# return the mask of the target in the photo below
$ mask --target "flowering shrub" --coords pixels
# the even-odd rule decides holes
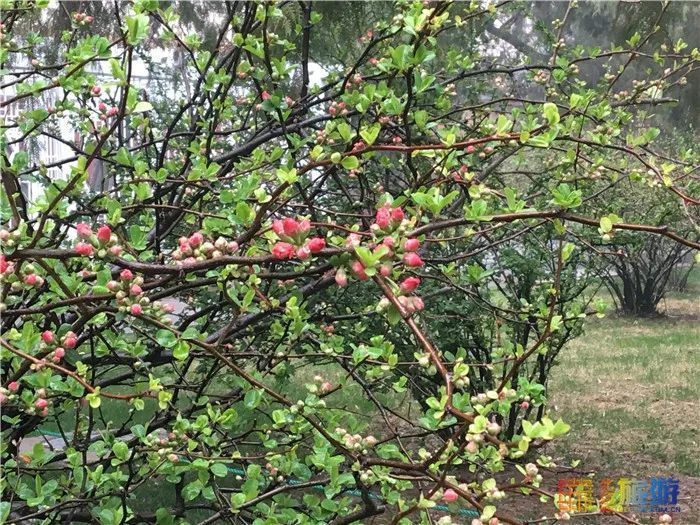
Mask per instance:
[[[698,204],[697,155],[689,150],[680,160],[650,146],[658,133],[639,109],[650,102],[649,89],[673,90],[700,60],[697,49],[648,50],[641,35],[623,49],[570,51],[556,40],[546,62],[505,68],[523,84],[544,86],[544,94],[529,100],[508,92],[491,95],[486,78],[500,71],[482,51],[456,48],[442,41],[468,24],[494,20],[507,8],[469,4],[406,2],[351,47],[349,61],[318,83],[310,79],[309,41],[325,24],[310,5],[230,3],[214,44],[177,23],[177,11],[150,0],[105,7],[98,15],[74,12],[55,59],[45,65],[46,43],[25,28],[45,16],[43,2],[15,2],[4,17],[0,56],[5,65],[20,64],[1,108],[18,108],[3,137],[3,185],[0,273],[2,278],[2,520],[11,522],[188,523],[353,523],[383,514],[393,523],[450,522],[449,510],[470,509],[474,525],[525,522],[507,502],[513,492],[546,498],[541,472],[555,466],[542,447],[570,429],[547,415],[545,378],[554,358],[588,315],[602,314],[605,306],[592,302],[580,253],[594,257],[617,232],[662,236],[697,251],[700,243],[665,226],[628,222],[605,205],[610,186],[632,184],[693,209]],[[148,59],[152,49],[176,51],[186,59],[172,93],[140,88],[134,69],[154,67]],[[622,93],[620,72],[588,84],[577,75],[578,67],[620,58],[632,75],[635,60],[653,55],[650,72]],[[17,147],[38,137],[53,139],[60,125],[75,131],[67,156],[50,162]],[[59,435],[51,450],[35,436]],[[19,191],[26,179],[39,189],[30,196]],[[548,517],[566,517],[550,504]],[[482,90],[489,102],[469,99]],[[100,21],[103,35],[90,29]]]

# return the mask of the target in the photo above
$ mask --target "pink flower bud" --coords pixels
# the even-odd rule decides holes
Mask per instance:
[[[265,101],[270,99],[271,97],[271,96],[268,91],[263,91],[261,95],[262,100],[264,100]]]
[[[307,245],[308,248],[311,253],[317,253],[324,249],[326,244],[324,239],[320,237],[315,237],[308,240]]]
[[[72,349],[76,347],[78,342],[77,337],[75,333],[68,331],[64,337],[63,341],[63,345],[65,348]]]
[[[90,226],[85,223],[80,223],[76,225],[76,229],[79,237],[85,239],[91,236],[92,235],[92,231],[90,227]]]
[[[110,228],[107,224],[102,226],[97,229],[97,237],[99,241],[103,244],[107,244],[110,240],[112,233]]]
[[[419,267],[424,264],[422,260],[418,254],[414,252],[410,252],[405,254],[403,259],[405,264],[410,267]]]
[[[94,85],[91,90],[91,94],[94,96],[99,96],[101,93],[101,87],[97,85]]]
[[[391,275],[392,271],[392,266],[388,264],[384,264],[380,266],[380,274],[384,277],[388,277]]]
[[[9,383],[7,387],[10,392],[14,392],[13,393],[18,391],[20,386],[18,382],[17,381],[13,381]]]
[[[42,331],[41,337],[44,342],[48,344],[54,342],[54,335],[52,331],[48,330],[47,330],[43,332]]]
[[[94,253],[94,249],[92,244],[81,242],[76,245],[75,249],[76,253],[82,256],[87,257],[91,257]]]
[[[42,398],[35,401],[34,406],[38,409],[43,409],[47,407],[48,405],[48,401],[45,399]]]
[[[296,255],[299,259],[304,260],[308,259],[310,257],[311,253],[311,252],[308,247],[301,247],[296,250]]]
[[[456,501],[458,499],[458,495],[453,489],[449,488],[448,489],[444,491],[443,498],[442,496],[443,501],[448,502],[448,503]]]
[[[65,349],[61,347],[57,347],[54,351],[54,358],[58,360],[61,360],[65,355]]]
[[[228,251],[232,253],[237,251],[239,248],[239,246],[237,242],[236,241],[232,241],[228,243],[227,247]]]
[[[107,109],[107,107],[105,103],[101,101],[98,105],[98,110],[101,112],[105,112]]]
[[[347,284],[347,275],[345,271],[341,269],[340,269],[336,271],[335,277],[335,281],[337,285],[341,287],[345,287]]]
[[[124,269],[120,274],[120,279],[123,281],[129,281],[133,279],[133,275],[132,272],[128,269]]]
[[[118,245],[114,245],[109,248],[109,252],[114,256],[117,257],[122,254],[123,249],[122,247]]]
[[[140,304],[136,303],[137,304],[132,304],[130,308],[130,311],[132,315],[137,316],[142,314],[142,308]]]
[[[400,284],[400,288],[403,293],[410,293],[414,291],[418,287],[420,283],[420,279],[416,277],[408,277]]]
[[[409,252],[413,252],[417,250],[420,246],[420,243],[418,239],[412,238],[413,239],[408,239],[405,241],[403,246],[405,251]]]
[[[364,267],[360,261],[354,260],[351,266],[353,271],[359,279],[363,281],[368,279],[368,277],[365,271]]]
[[[356,233],[350,233],[346,239],[345,244],[346,248],[352,248],[359,245],[361,241],[361,240],[360,236]]]
[[[24,283],[30,286],[32,286],[36,285],[37,281],[37,275],[33,273],[32,273],[25,276],[24,277]]]
[[[139,285],[135,284],[133,284],[130,288],[130,294],[136,296],[142,294],[142,289]]]
[[[322,383],[321,387],[321,391],[325,393],[326,393],[332,390],[332,388],[333,388],[331,383],[327,381],[326,381]]]

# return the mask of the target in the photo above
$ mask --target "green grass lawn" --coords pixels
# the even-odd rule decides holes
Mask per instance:
[[[584,335],[573,341],[562,351],[560,365],[553,370],[549,386],[551,412],[571,424],[571,432],[552,445],[549,452],[563,465],[580,458],[579,470],[595,472],[597,478],[605,477],[618,478],[624,476],[640,478],[658,475],[678,477],[681,481],[680,497],[685,509],[673,523],[700,524],[700,273],[696,269],[686,292],[669,294],[659,307],[666,316],[650,319],[637,319],[612,316],[589,321]]]

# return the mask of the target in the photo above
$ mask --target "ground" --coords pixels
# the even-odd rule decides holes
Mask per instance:
[[[576,476],[582,471],[593,473],[596,479],[630,477],[673,476],[680,480],[679,500],[683,511],[674,517],[674,524],[700,525],[700,437],[698,432],[700,416],[700,283],[697,277],[686,292],[672,294],[662,303],[663,317],[642,320],[614,317],[589,322],[584,335],[576,340],[563,352],[560,365],[553,373],[550,386],[552,412],[572,426],[570,434],[552,445],[548,451],[560,464],[569,464],[574,459],[581,459]],[[550,486],[556,487],[556,479],[552,479]]]

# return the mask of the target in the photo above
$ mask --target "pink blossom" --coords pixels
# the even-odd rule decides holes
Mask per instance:
[[[76,245],[75,250],[78,254],[82,256],[89,257],[94,254],[94,249],[92,245],[84,242],[81,242]]]
[[[135,284],[133,284],[130,288],[130,294],[133,295],[137,296],[141,294],[142,294],[142,289],[139,285]]]
[[[335,276],[335,280],[336,284],[341,287],[345,287],[347,284],[347,276],[346,272],[342,269],[338,269],[340,270],[337,270]]]
[[[34,404],[35,407],[39,409],[43,409],[47,407],[48,405],[48,401],[45,399],[42,398],[37,400],[36,401]]]
[[[18,391],[20,386],[18,382],[17,381],[13,381],[9,383],[7,387],[10,392],[16,392]]]
[[[351,266],[353,271],[360,280],[367,280],[368,278],[367,273],[366,275],[365,269],[361,262],[356,260],[355,262],[354,260]]]
[[[271,97],[271,96],[268,91],[263,91],[261,95],[262,100],[264,100],[265,101],[270,99]]]
[[[403,210],[399,207],[397,208],[393,208],[391,211],[391,220],[396,223],[400,223],[404,218],[405,216]]]
[[[405,251],[409,252],[413,252],[417,250],[420,246],[420,243],[418,239],[412,238],[413,239],[408,239],[405,241],[403,246]]]
[[[61,347],[57,347],[54,351],[54,358],[60,360],[65,356],[65,349]]]
[[[117,257],[122,254],[123,249],[122,247],[118,245],[114,245],[109,248],[110,253],[116,257]]]
[[[97,237],[99,241],[103,244],[109,243],[111,237],[112,231],[108,225],[103,225],[98,228],[97,233]]]
[[[466,153],[470,154],[474,153],[476,148],[472,145],[470,145],[466,147]]]
[[[24,283],[28,285],[33,286],[37,283],[37,275],[33,273],[29,274],[24,277]]]
[[[359,234],[355,233],[350,233],[346,239],[345,244],[346,248],[352,248],[359,245],[361,241],[361,238]]]
[[[195,232],[190,236],[188,240],[191,247],[195,247],[195,248],[201,245],[204,240],[204,239],[203,235],[199,232]]]
[[[131,305],[130,310],[131,314],[137,316],[142,314],[142,308],[140,304],[136,303]]]
[[[400,288],[403,293],[410,293],[417,289],[420,283],[420,279],[416,277],[408,277],[400,284]]]
[[[76,347],[77,343],[77,337],[75,333],[71,331],[68,331],[64,337],[63,342],[63,346],[69,349],[72,349]]]
[[[128,269],[124,269],[120,274],[120,279],[123,281],[129,281],[133,279],[133,275],[132,272]]]
[[[392,266],[388,264],[382,264],[380,267],[380,274],[384,277],[388,277],[391,275],[392,271]]]
[[[385,207],[383,207],[378,209],[376,213],[375,220],[376,224],[383,230],[385,230],[389,228],[391,220],[391,215],[390,211]]]
[[[450,489],[445,490],[443,496],[443,501],[448,502],[453,502],[457,500],[458,499],[458,495],[453,489],[449,488]]]
[[[76,229],[79,237],[85,239],[91,236],[93,232],[92,231],[89,225],[85,223],[80,223],[76,225]]]
[[[418,254],[414,252],[409,252],[404,255],[403,259],[405,264],[410,267],[421,267],[424,263]]]
[[[324,249],[326,244],[324,239],[320,237],[315,237],[308,240],[307,246],[311,253],[317,253]]]
[[[0,273],[4,274],[7,270],[9,266],[9,264],[6,259],[5,255],[0,254]]]
[[[288,243],[284,242],[277,242],[272,249],[272,253],[275,258],[280,260],[293,258],[295,251],[294,246]]]
[[[44,343],[49,344],[53,342],[54,342],[54,335],[52,331],[48,330],[47,330],[43,332],[42,331],[41,337],[44,342]]]
[[[304,246],[306,247],[301,247],[296,250],[296,255],[299,259],[304,260],[308,259],[311,255],[311,252],[308,247]]]

